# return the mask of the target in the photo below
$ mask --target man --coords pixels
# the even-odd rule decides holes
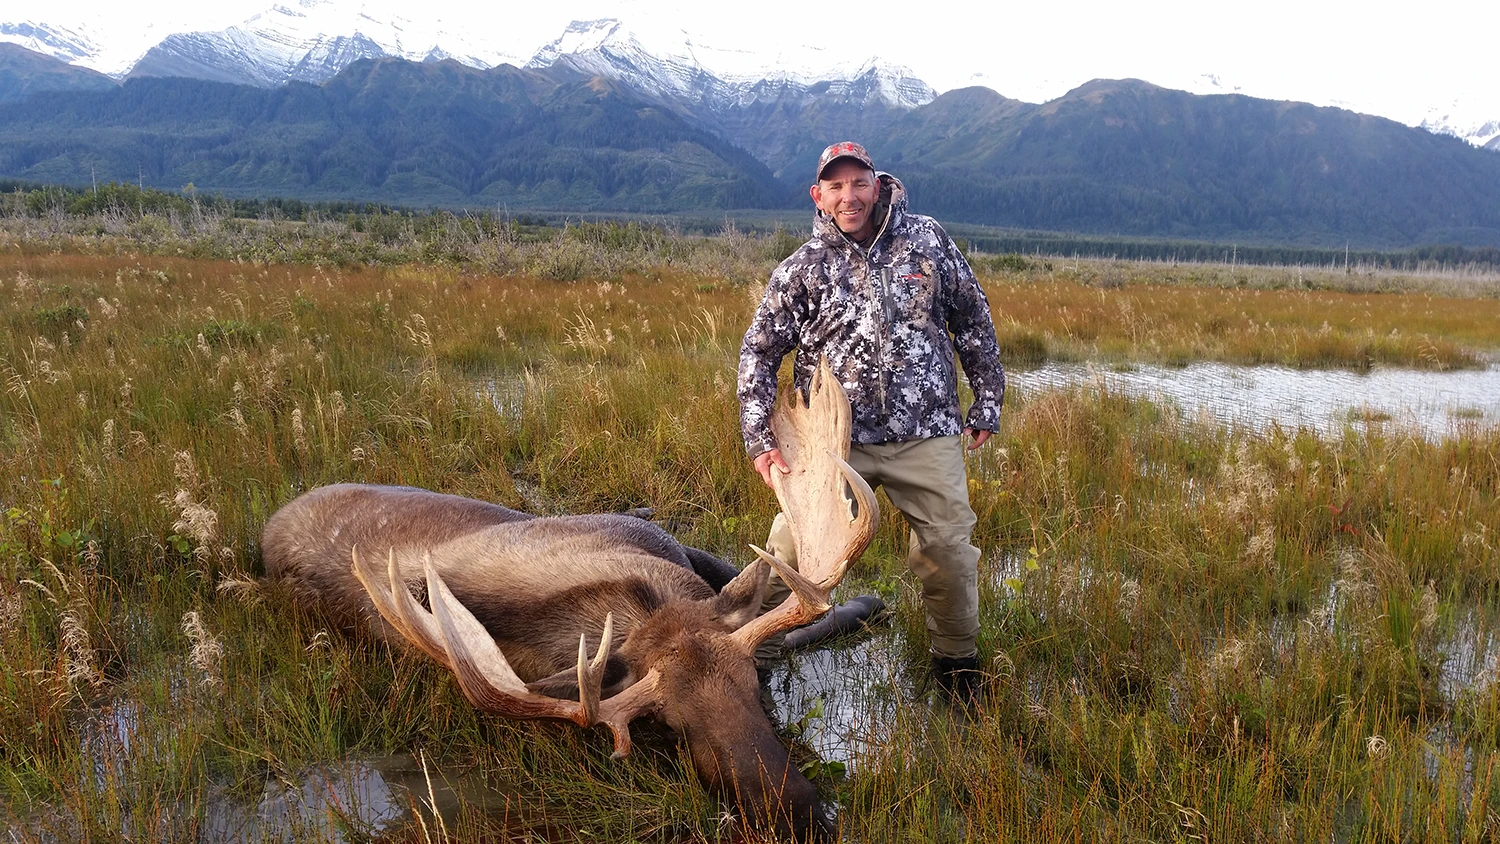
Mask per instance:
[[[981,447],[997,429],[1005,382],[987,300],[955,243],[932,218],[908,213],[905,188],[893,175],[878,173],[862,145],[842,141],[823,150],[810,194],[817,210],[812,238],[776,268],[742,344],[738,386],[746,451],[769,486],[771,471],[789,471],[769,427],[781,360],[795,349],[794,384],[804,391],[820,357],[826,357],[852,404],[853,436],[849,463],[874,487],[882,486],[911,529],[908,565],[922,582],[934,675],[952,694],[973,695],[978,675],[976,640],[978,630],[977,549],[970,540],[976,518],[968,500],[963,452]],[[767,549],[794,565],[794,549],[782,515],[777,515]],[[977,399],[964,417],[958,412],[956,353]],[[790,591],[774,577],[767,608],[780,602]]]

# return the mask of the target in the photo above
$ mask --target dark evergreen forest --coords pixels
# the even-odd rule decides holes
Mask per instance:
[[[810,210],[805,190],[818,148],[810,139],[828,134],[829,108],[754,105],[743,115],[698,116],[683,104],[653,98],[613,81],[565,70],[474,69],[451,62],[420,63],[361,60],[321,86],[295,83],[273,90],[180,78],[137,78],[110,89],[51,92],[0,108],[0,177],[74,186],[116,182],[242,197],[543,211],[668,213],[740,209]],[[904,179],[914,210],[949,222],[1120,239],[1278,244],[1317,249],[1403,250],[1419,246],[1500,248],[1500,154],[1379,118],[1341,110],[1238,96],[1197,96],[1132,80],[1096,80],[1046,105],[1026,104],[980,88],[952,91],[913,111],[871,110],[859,124],[878,165]]]

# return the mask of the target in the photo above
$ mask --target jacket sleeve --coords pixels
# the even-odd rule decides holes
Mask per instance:
[[[800,325],[807,308],[806,299],[797,293],[804,288],[789,258],[772,273],[761,302],[743,339],[739,362],[737,392],[741,405],[741,425],[747,454],[753,457],[778,446],[769,423],[777,392],[777,379],[781,361],[798,343]]]
[[[951,237],[942,231],[941,238],[949,284],[950,300],[948,329],[953,336],[956,351],[976,399],[965,416],[965,428],[997,432],[1006,383],[993,322],[987,299],[970,266]]]

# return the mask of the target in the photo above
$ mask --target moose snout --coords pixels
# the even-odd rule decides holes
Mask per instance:
[[[682,732],[687,741],[694,765],[701,779],[735,806],[735,812],[752,828],[775,831],[777,835],[801,842],[832,841],[833,825],[814,785],[798,770],[759,705],[746,706],[735,712],[718,711],[708,724],[684,725]]]

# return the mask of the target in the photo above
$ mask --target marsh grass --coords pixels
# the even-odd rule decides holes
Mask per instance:
[[[1107,289],[1054,276],[1016,281],[1013,275],[993,279],[987,285],[1003,353],[1018,365],[1036,365],[1046,360],[1147,361],[1174,366],[1205,359],[1240,364],[1278,364],[1302,368],[1338,367],[1365,370],[1380,364],[1438,370],[1483,366],[1496,341],[1494,326],[1500,317],[1500,299],[1317,290],[1164,285],[1165,279]]]
[[[759,290],[655,258],[676,245],[603,232],[576,241],[620,263],[617,274],[488,273],[472,262],[386,266],[229,261],[99,249],[105,255],[11,240],[0,254],[0,795],[7,830],[18,840],[198,840],[225,804],[254,805],[278,783],[298,783],[345,759],[409,753],[496,785],[506,801],[391,831],[400,840],[728,840],[734,826],[696,781],[670,736],[643,731],[635,756],[613,763],[604,732],[480,717],[440,669],[413,655],[330,632],[259,574],[258,532],[271,512],[302,490],[338,480],[412,484],[533,509],[575,513],[647,505],[682,539],[744,562],[746,544],[762,541],[775,505],[744,464],[734,398],[735,351]],[[1000,436],[969,465],[982,560],[983,657],[991,693],[973,713],[950,712],[913,692],[883,712],[884,747],[861,746],[852,778],[820,778],[849,840],[1481,840],[1497,831],[1500,665],[1475,620],[1500,616],[1500,432],[1476,424],[1437,442],[1384,425],[1324,438],[1306,430],[1222,428],[1101,387],[1011,394]],[[1246,347],[1283,362],[1319,331],[1383,338],[1393,329],[1463,355],[1495,347],[1491,299],[1126,283],[1114,288],[993,276],[986,281],[1003,332],[1029,332],[1049,354],[1149,359],[1232,355]],[[843,590],[886,595],[903,675],[920,676],[926,661],[920,598],[904,568],[905,528],[888,510],[872,548]],[[296,840],[355,840],[369,833],[357,816],[297,829]],[[1455,642],[1474,642],[1458,671]],[[704,247],[749,256],[759,246]]]
[[[1482,366],[1499,343],[1494,327],[1500,318],[1500,276],[1436,272],[1140,262],[973,255],[974,266],[986,280],[1005,359],[1014,366],[1038,365],[1048,360],[1145,361],[1179,366],[1197,360],[1365,370],[1381,364],[1439,370]],[[361,267],[386,267],[394,275],[415,271],[431,280],[503,276],[562,282],[613,283],[691,279],[695,293],[758,287],[776,262],[800,245],[800,236],[781,231],[768,235],[746,234],[729,222],[714,236],[685,234],[666,224],[583,222],[555,228],[438,212],[425,215],[356,215],[305,222],[229,219],[201,207],[197,214],[142,215],[126,226],[108,215],[31,217],[0,202],[0,253],[22,256],[150,256],[157,282],[171,285],[185,272],[169,260],[181,257],[235,261],[250,275],[294,263],[358,272]],[[98,304],[76,298],[22,312],[27,332],[54,343],[86,323]],[[194,343],[198,333],[211,345],[235,334],[266,337],[280,323],[274,318],[255,323],[224,313],[167,342]],[[491,331],[475,330],[447,342],[449,361],[476,373],[500,362]],[[574,344],[589,342],[589,316],[576,316]],[[305,296],[288,307],[308,307]],[[377,317],[385,305],[369,304]],[[157,233],[144,238],[139,225]],[[530,339],[524,330],[513,341]]]

